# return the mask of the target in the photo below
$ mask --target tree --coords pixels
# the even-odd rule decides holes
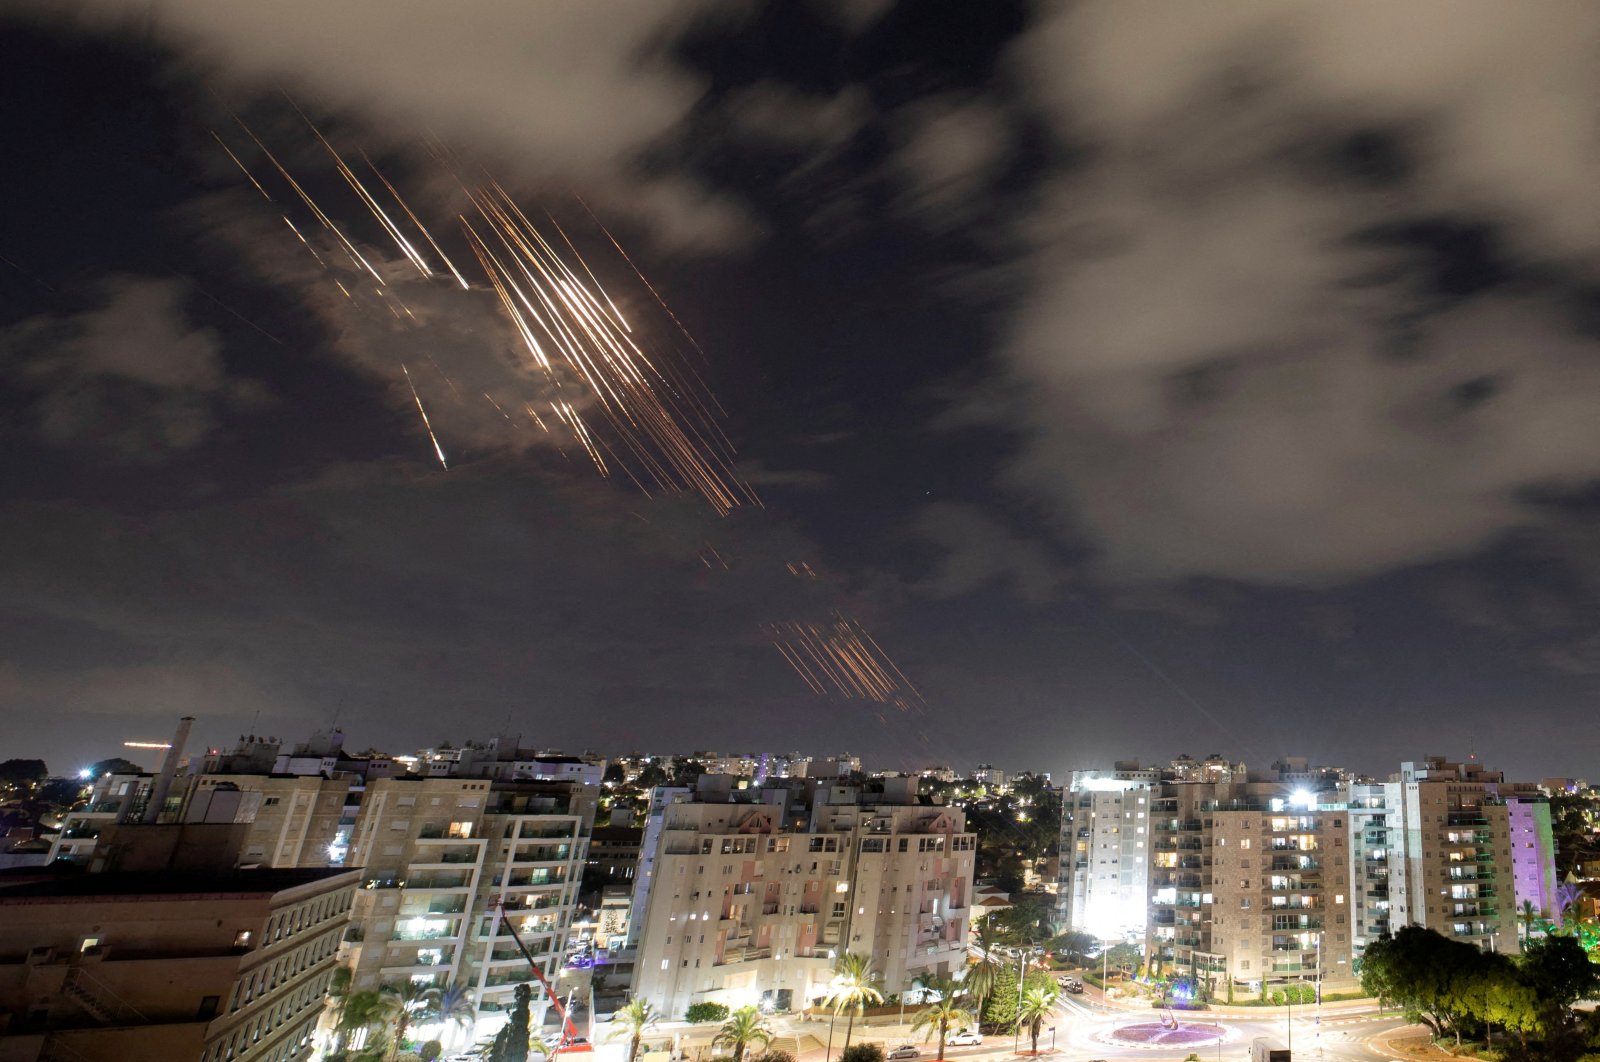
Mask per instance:
[[[456,1031],[466,1030],[470,1031],[476,1020],[477,1014],[472,988],[453,982],[439,989],[435,1009],[435,1015],[439,1020]]]
[[[1056,936],[1049,941],[1049,947],[1071,963],[1082,965],[1087,965],[1091,955],[1097,954],[1102,943],[1093,934],[1075,930],[1070,930]]]
[[[1009,1029],[1016,1020],[1019,991],[1017,971],[1008,965],[999,967],[993,987],[985,1000],[981,1013],[982,1024],[989,1027]]]
[[[394,984],[385,984],[379,991],[393,998],[391,1025],[392,1029],[391,1057],[396,1053],[406,1038],[410,1025],[415,1021],[423,1020],[437,1013],[440,994],[439,988],[429,983],[409,980]]]
[[[514,992],[514,1003],[510,1018],[497,1035],[489,1053],[489,1062],[526,1062],[529,1051],[530,1029],[529,1006],[531,998],[531,990],[527,984],[518,984]]]
[[[714,1046],[730,1046],[734,1048],[733,1062],[743,1062],[745,1051],[750,1043],[758,1043],[765,1048],[774,1037],[772,1030],[759,1009],[753,1005],[742,1007],[733,1011],[730,1017],[720,1028],[712,1042]]]
[[[916,1014],[911,1027],[913,1032],[924,1031],[924,1041],[938,1035],[938,1062],[944,1062],[947,1035],[953,1029],[957,1030],[977,1020],[973,1012],[956,1001],[953,984],[946,983],[943,987],[950,990],[941,992],[941,998],[926,1003]]]
[[[1059,990],[1055,984],[1047,980],[1042,983],[1036,981],[1025,986],[1017,1008],[1016,1022],[1018,1027],[1027,1030],[1030,1037],[1033,1055],[1038,1055],[1038,1038],[1044,1022],[1049,1018],[1059,998]]]
[[[1568,936],[1553,936],[1530,941],[1517,965],[1522,979],[1532,989],[1540,1000],[1565,1008],[1600,988],[1600,973],[1575,938]]]
[[[1521,941],[1525,944],[1531,939],[1534,927],[1544,916],[1543,912],[1538,909],[1531,899],[1524,899],[1517,914]]]
[[[343,1001],[338,1026],[341,1045],[347,1042],[351,1035],[360,1032],[368,1034],[361,1050],[367,1056],[380,1056],[392,1040],[392,1028],[398,1001],[392,993],[374,990],[350,993]]]
[[[685,1013],[685,1021],[694,1024],[714,1022],[720,1022],[728,1018],[730,1011],[727,1005],[715,1002],[698,1002],[689,1005]]]
[[[333,1012],[333,1024],[336,1031],[343,1028],[345,1009],[351,994],[352,972],[349,967],[341,965],[335,967],[331,974],[325,991],[327,1003]]]
[[[844,1045],[845,1051],[849,1048],[855,1021],[868,1004],[882,1004],[884,996],[877,986],[879,979],[872,966],[870,956],[847,951],[840,956],[836,962],[827,1002],[834,1011],[835,1017],[848,1009],[849,1019]]]
[[[0,786],[17,791],[30,792],[47,778],[49,774],[47,766],[43,760],[35,759],[8,759],[0,762]]]
[[[1370,943],[1363,954],[1361,972],[1364,991],[1398,1002],[1412,1018],[1428,1025],[1436,1038],[1453,1034],[1459,1047],[1464,1021],[1483,1018],[1492,979],[1510,963],[1506,956],[1484,952],[1469,944],[1449,939],[1432,930],[1412,925]]]
[[[146,773],[143,767],[131,761],[121,757],[113,757],[95,763],[88,768],[91,778],[97,779],[106,774],[142,774]]]
[[[871,1043],[865,1043],[846,1048],[841,1054],[839,1062],[884,1062],[884,1052],[879,1045]]]
[[[635,1062],[644,1034],[658,1022],[658,1016],[651,1004],[641,997],[634,996],[614,1014],[612,1020],[619,1026],[607,1038],[612,1040],[627,1037],[629,1044],[626,1062]]]

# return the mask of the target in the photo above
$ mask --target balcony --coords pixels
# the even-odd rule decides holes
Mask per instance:
[[[754,961],[770,958],[773,950],[769,947],[740,947],[725,949],[721,961],[714,964],[718,966],[727,965],[741,962]]]

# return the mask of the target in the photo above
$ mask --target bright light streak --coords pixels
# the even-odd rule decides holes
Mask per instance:
[[[406,366],[402,363],[401,368],[411,392],[425,428],[442,468],[447,471],[449,467],[445,454],[437,438],[417,390]]]
[[[157,742],[123,741],[125,747],[141,749],[171,749],[171,744],[167,742]]]

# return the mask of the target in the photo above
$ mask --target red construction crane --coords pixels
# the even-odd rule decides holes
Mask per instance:
[[[499,897],[492,900],[492,905],[500,910],[501,920],[510,931],[514,941],[538,981],[545,991],[562,1024],[561,1040],[549,1051],[549,1057],[553,1058],[561,1052],[574,1053],[590,1052],[594,1049],[587,1039],[578,1037],[576,1029],[552,985],[522,940],[512,919],[507,916]]]

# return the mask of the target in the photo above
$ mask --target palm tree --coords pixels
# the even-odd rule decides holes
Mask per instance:
[[[1054,983],[1044,982],[1025,987],[1019,1000],[1016,1020],[1018,1028],[1026,1028],[1029,1032],[1033,1056],[1037,1056],[1039,1035],[1044,1023],[1051,1014],[1059,998],[1059,989]]]
[[[381,1045],[389,1043],[392,1026],[398,1007],[397,998],[391,993],[368,989],[348,995],[344,1001],[337,1028],[342,1046],[353,1034],[365,1031],[367,1036],[362,1045],[362,1052],[370,1054]]]
[[[1531,900],[1525,899],[1522,903],[1517,915],[1523,945],[1530,939],[1534,927],[1543,914]]]
[[[393,1000],[393,1012],[389,1022],[392,1028],[390,1058],[397,1054],[412,1021],[425,1019],[437,1013],[440,994],[440,989],[431,983],[408,980],[397,984],[385,984],[379,991]]]
[[[848,951],[839,956],[834,968],[834,976],[826,1002],[834,1010],[835,1016],[848,1010],[849,1014],[844,1050],[848,1051],[856,1017],[863,1012],[867,1004],[883,1003],[884,996],[876,986],[880,979],[872,967],[870,956]]]
[[[614,1014],[612,1020],[619,1026],[609,1034],[608,1041],[628,1037],[629,1047],[626,1062],[635,1062],[643,1037],[648,1029],[657,1023],[659,1017],[648,1000],[635,996]]]
[[[758,1043],[765,1047],[773,1038],[773,1033],[759,1009],[754,1006],[744,1006],[733,1012],[727,1021],[723,1023],[712,1042],[714,1046],[730,1046],[734,1048],[733,1062],[743,1062],[746,1047],[752,1043]]]
[[[476,1020],[477,1013],[472,988],[452,982],[439,990],[434,1012],[439,1021],[456,1030],[470,1030]]]
[[[912,1031],[927,1030],[926,1040],[936,1034],[939,1042],[937,1060],[943,1062],[948,1034],[952,1028],[958,1029],[977,1020],[972,1012],[957,1003],[953,991],[943,991],[940,999],[927,1002],[916,1014],[912,1026]],[[953,989],[953,985],[946,985]]]
[[[964,992],[973,1002],[974,1009],[981,1017],[985,1003],[993,993],[997,984],[1001,971],[1000,964],[986,955],[982,958],[975,961],[968,967],[962,984]]]
[[[346,1007],[351,995],[352,973],[351,968],[341,965],[332,971],[325,991],[327,1002],[331,1009],[334,1028],[338,1031],[342,1026]]]

